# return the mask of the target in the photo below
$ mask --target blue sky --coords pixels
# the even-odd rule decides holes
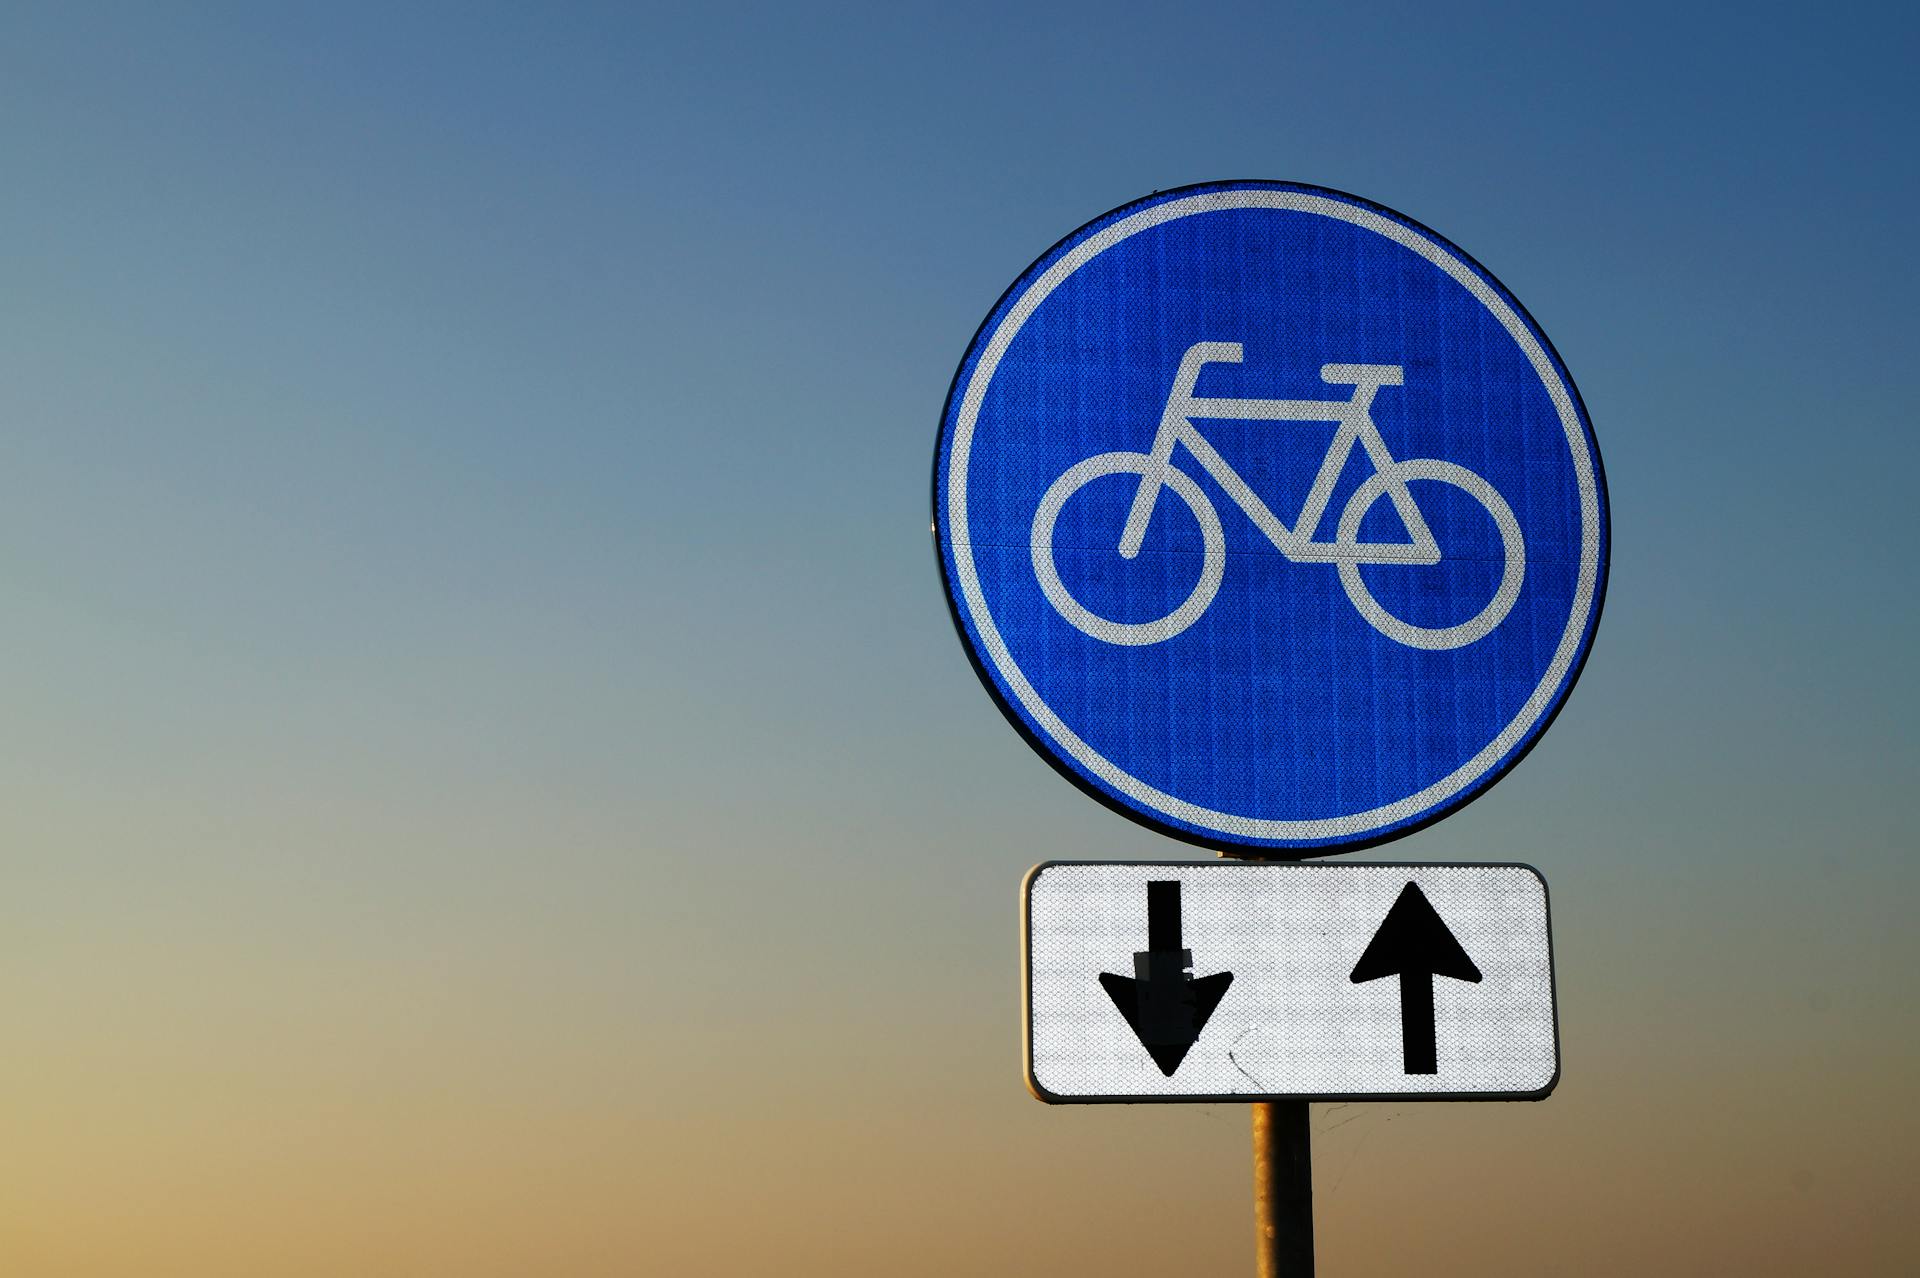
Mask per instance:
[[[1184,1160],[1197,1188],[1176,1206],[1224,1265],[1243,1263],[1244,1113],[1062,1115],[1033,1106],[1018,1081],[1014,889],[1035,860],[1185,854],[1087,801],[1026,751],[978,686],[950,629],[928,536],[928,473],[943,394],[976,324],[1024,265],[1078,224],[1148,191],[1225,176],[1297,179],[1364,194],[1429,224],[1489,266],[1551,335],[1586,397],[1608,471],[1615,538],[1611,593],[1589,671],[1544,743],[1488,796],[1391,855],[1535,863],[1554,888],[1568,1072],[1543,1107],[1393,1111],[1323,1128],[1324,1233],[1358,1273],[1411,1253],[1358,1227],[1368,1201],[1430,1178],[1437,1147],[1466,1139],[1505,1198],[1585,1248],[1558,1273],[1619,1272],[1656,1240],[1756,1272],[1804,1272],[1817,1242],[1832,1272],[1886,1272],[1908,1259],[1887,1187],[1912,1178],[1916,868],[1913,499],[1915,20],[1905,8],[1434,6],[216,6],[19,6],[0,19],[0,559],[8,585],[4,952],[21,977],[21,1050],[0,1081],[38,1110],[34,1171],[4,1192],[47,1226],[15,1245],[27,1271],[240,1273],[298,1230],[341,1239],[312,1273],[403,1255],[417,1275],[579,1243],[581,1274],[686,1247],[683,1271],[755,1272],[757,1242],[713,1255],[743,1095],[784,1115],[812,1187],[778,1207],[800,1262],[826,1268],[853,1243],[816,1223],[886,1206],[853,1268],[899,1271],[940,1218],[891,1186],[893,1168],[983,1220],[1057,1193],[1059,1227],[989,1230],[955,1273],[1053,1255],[1144,1273],[1170,1243],[1134,1230],[1128,1153]],[[70,1241],[98,1164],[170,1224],[127,1224],[127,1257]],[[236,1232],[214,1208],[285,1144],[294,1194]],[[426,1222],[376,1245],[350,1227],[374,1196]],[[1652,1183],[1564,1184],[1543,1167],[1625,1168],[1637,1140]],[[472,1155],[480,1131],[515,1149],[599,1151],[565,1167]],[[1526,1231],[1495,1245],[1496,1271],[1525,1269]],[[205,1191],[154,1195],[183,1163]],[[1120,1203],[1102,1232],[1067,1208]],[[1651,1223],[1637,1236],[1597,1224],[1625,1211]],[[1490,1245],[1470,1229],[1439,1260]]]

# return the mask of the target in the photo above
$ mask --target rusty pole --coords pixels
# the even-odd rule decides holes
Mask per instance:
[[[1257,1275],[1261,1278],[1312,1278],[1314,1270],[1311,1157],[1308,1105],[1303,1100],[1252,1104],[1252,1118]]]

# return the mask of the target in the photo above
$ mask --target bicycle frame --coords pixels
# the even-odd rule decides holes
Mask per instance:
[[[1341,564],[1439,564],[1442,555],[1371,415],[1371,403],[1382,386],[1403,384],[1402,368],[1396,365],[1326,364],[1319,370],[1323,383],[1353,387],[1345,401],[1213,398],[1195,397],[1193,391],[1203,367],[1211,363],[1242,363],[1244,346],[1236,342],[1202,342],[1193,344],[1183,356],[1118,546],[1123,559],[1138,556],[1161,488],[1167,484],[1175,446],[1181,443],[1282,554],[1293,561]],[[1293,528],[1286,526],[1193,425],[1194,418],[1331,423],[1338,427]],[[1412,539],[1408,542],[1366,543],[1341,537],[1325,542],[1313,540],[1354,444],[1363,446],[1378,472],[1390,477],[1384,486]]]

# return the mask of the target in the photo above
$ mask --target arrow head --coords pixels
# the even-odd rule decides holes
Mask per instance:
[[[1415,883],[1409,882],[1402,890],[1350,975],[1353,984],[1406,973],[1429,973],[1469,982],[1479,982],[1483,976]]]
[[[1182,972],[1161,970],[1136,979],[1102,972],[1099,981],[1164,1076],[1172,1077],[1232,982],[1231,972],[1190,979]],[[1171,963],[1181,963],[1181,956],[1171,956]]]

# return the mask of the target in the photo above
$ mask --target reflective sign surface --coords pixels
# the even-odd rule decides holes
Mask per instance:
[[[1253,1100],[1278,1098],[1539,1099],[1556,1085],[1559,1063],[1546,888],[1536,870],[1516,865],[1238,863],[1055,863],[1035,868],[1025,890],[1028,1085],[1047,1101]]]
[[[935,525],[949,600],[977,670],[1018,729],[1056,766],[1104,802],[1163,831],[1221,849],[1287,849],[1307,856],[1383,841],[1444,815],[1491,785],[1542,733],[1578,675],[1599,614],[1607,560],[1606,507],[1598,457],[1575,389],[1538,327],[1485,270],[1411,220],[1352,197],[1287,183],[1228,183],[1175,191],[1119,209],[1071,235],[1018,279],[983,325],[954,380],[935,464]]]

